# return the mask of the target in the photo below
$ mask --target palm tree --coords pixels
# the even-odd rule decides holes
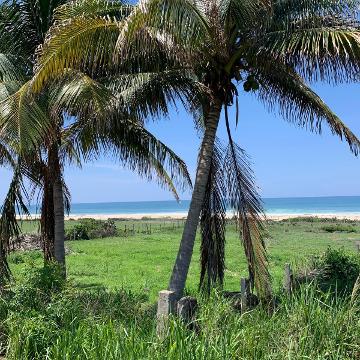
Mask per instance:
[[[206,91],[198,111],[203,115],[204,131],[198,158],[198,165],[190,207],[169,287],[180,296],[184,288],[192,255],[196,232],[205,197],[214,154],[214,145],[222,111],[224,111],[229,143],[228,153],[234,171],[230,181],[237,186],[230,202],[237,213],[246,254],[250,269],[250,275],[259,293],[267,293],[269,280],[261,226],[262,222],[261,208],[242,169],[239,165],[241,152],[232,140],[228,115],[228,107],[234,104],[238,107],[237,94],[242,89],[247,92],[251,91],[271,110],[277,110],[286,120],[320,134],[325,121],[332,133],[347,141],[352,152],[358,155],[360,141],[306,83],[313,81],[325,81],[336,83],[355,80],[360,70],[360,57],[359,2],[355,0],[279,0],[143,0],[124,21],[95,14],[90,19],[82,14],[83,9],[94,3],[104,3],[104,1],[77,1],[78,15],[69,22],[60,22],[70,7],[60,7],[59,22],[52,28],[37,67],[37,75],[32,87],[38,91],[46,79],[62,72],[64,67],[91,69],[90,75],[96,75],[97,70],[107,68],[113,72],[173,74],[167,79],[171,85],[180,79],[188,78],[196,82],[198,87]]]
[[[136,114],[127,112],[122,102],[133,93],[128,90],[125,94],[111,89],[113,82],[106,78],[106,86],[95,81],[79,71],[67,71],[49,85],[39,94],[34,97],[29,88],[33,72],[35,45],[31,43],[29,54],[25,52],[28,39],[16,39],[27,26],[21,20],[30,21],[29,30],[44,22],[40,15],[30,17],[29,11],[34,9],[48,20],[52,13],[54,7],[47,7],[48,13],[42,8],[42,2],[23,1],[19,5],[15,3],[4,5],[1,14],[3,28],[7,29],[4,40],[14,44],[14,50],[19,52],[17,56],[10,52],[11,48],[4,46],[9,52],[0,56],[2,78],[0,100],[0,116],[2,140],[7,151],[12,150],[20,160],[14,176],[15,185],[10,187],[8,196],[3,208],[2,223],[15,230],[4,239],[3,246],[7,247],[9,237],[18,233],[15,201],[23,203],[20,192],[22,175],[26,176],[32,183],[42,191],[41,220],[41,230],[44,243],[44,252],[45,262],[54,259],[65,267],[64,230],[64,205],[69,208],[69,195],[63,179],[63,168],[67,161],[81,165],[81,161],[94,160],[101,154],[110,152],[116,160],[149,179],[156,178],[160,184],[168,188],[178,197],[175,185],[186,186],[191,184],[185,164],[177,155],[145,129],[141,120]],[[24,41],[23,46],[17,45],[17,41]],[[21,54],[24,62],[20,64],[19,58]],[[137,99],[131,101],[136,108]],[[11,213],[10,217],[4,215]]]

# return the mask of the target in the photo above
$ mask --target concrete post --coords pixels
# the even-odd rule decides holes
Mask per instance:
[[[167,290],[163,290],[159,292],[159,296],[157,312],[157,335],[162,338],[166,337],[168,330],[168,323],[169,315],[174,313],[176,310],[176,293],[172,291]]]

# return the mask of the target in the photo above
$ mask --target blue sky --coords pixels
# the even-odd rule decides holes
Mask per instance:
[[[241,94],[240,99],[240,120],[233,137],[245,149],[251,157],[258,184],[264,197],[360,195],[360,159],[351,154],[346,143],[331,135],[326,129],[320,137],[286,122],[278,114],[269,114],[259,102],[251,94]],[[155,183],[150,183],[118,165],[111,159],[104,158],[95,163],[86,164],[82,170],[75,168],[66,168],[65,175],[72,194],[72,202],[90,202],[168,200],[172,199],[172,195]],[[192,176],[195,172],[196,162],[199,140],[191,118],[181,107],[178,111],[173,110],[169,118],[148,123],[148,128],[185,160]],[[360,84],[335,86],[323,85],[314,85],[315,90],[355,133],[360,137],[359,104]],[[0,199],[4,196],[10,177],[10,172],[0,168],[1,174]],[[222,121],[219,131],[220,138],[226,138]],[[182,199],[190,199],[190,192],[181,194]]]

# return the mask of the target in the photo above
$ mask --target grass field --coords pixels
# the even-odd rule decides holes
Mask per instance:
[[[69,277],[79,288],[94,288],[103,287],[112,289],[123,288],[137,292],[144,292],[150,296],[150,301],[154,301],[159,290],[166,288],[175,257],[177,252],[182,230],[182,224],[178,222],[141,220],[143,221],[116,221],[118,230],[130,229],[134,227],[135,231],[144,231],[151,226],[151,234],[143,233],[137,233],[126,236],[100,239],[76,241],[68,241],[66,245],[71,251],[67,258],[67,270]],[[268,227],[269,235],[267,241],[271,273],[273,277],[274,288],[280,288],[282,281],[284,264],[290,262],[295,266],[299,266],[312,255],[320,254],[328,247],[336,248],[343,247],[351,252],[356,252],[356,244],[360,239],[360,223],[333,220],[329,221],[308,219],[293,219],[279,222],[269,222]],[[234,225],[229,225],[227,232],[225,290],[239,290],[240,277],[246,276],[246,265],[242,247]],[[15,275],[29,263],[27,259],[36,264],[42,265],[41,253],[26,253],[10,256],[10,265]],[[187,291],[193,293],[197,291],[199,276],[199,237],[196,244],[187,284]],[[34,222],[23,222],[23,232],[31,232],[36,231],[38,225]],[[71,227],[75,225],[77,221],[67,221],[66,226]]]
[[[195,295],[200,303],[195,321],[197,331],[190,329],[178,319],[170,318],[168,335],[163,341],[156,336],[156,297],[159,290],[166,288],[169,276],[176,255],[182,228],[180,223],[151,221],[151,234],[149,219],[138,222],[117,221],[118,236],[111,238],[70,241],[66,244],[70,251],[67,257],[67,270],[71,282],[64,282],[56,266],[43,266],[41,252],[17,252],[10,255],[9,261],[16,281],[10,284],[10,290],[0,294],[0,356],[5,355],[8,360],[46,359],[51,360],[116,360],[120,359],[203,360],[275,360],[291,359],[344,360],[360,358],[360,294],[325,292],[314,283],[303,285],[291,297],[283,295],[281,288],[284,264],[288,262],[300,267],[313,255],[322,254],[328,247],[345,248],[332,259],[332,272],[341,277],[343,283],[352,278],[351,291],[360,267],[355,245],[360,238],[360,223],[331,220],[295,220],[269,223],[267,243],[277,305],[274,312],[265,306],[259,306],[241,315],[218,291],[209,298],[202,296],[197,290],[199,275],[199,240],[198,238],[186,290]],[[233,225],[228,225],[225,290],[239,290],[239,278],[246,275],[246,266],[241,245]],[[37,223],[22,223],[25,232],[37,231]],[[67,229],[76,226],[77,222],[67,221]],[[349,266],[350,259],[356,259],[356,265]]]

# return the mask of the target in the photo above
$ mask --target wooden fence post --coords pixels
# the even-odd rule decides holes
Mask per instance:
[[[241,296],[241,313],[243,313],[247,311],[248,303],[248,282],[246,278],[241,278],[240,284]]]
[[[356,247],[357,252],[360,254],[360,243],[358,240],[355,245]]]
[[[293,275],[291,267],[289,263],[286,263],[285,266],[284,284],[284,288],[285,292],[289,295],[292,293],[293,287]]]

